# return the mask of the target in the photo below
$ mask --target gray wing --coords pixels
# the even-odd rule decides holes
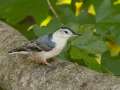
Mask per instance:
[[[55,46],[55,44],[52,40],[52,35],[51,34],[49,35],[43,36],[42,38],[38,38],[36,41],[32,42],[26,44],[21,47],[14,49],[8,52],[10,53],[14,52],[27,51],[37,51],[35,52],[44,51],[48,51],[52,50]]]
[[[55,46],[55,42],[52,41],[52,34],[48,34],[50,35],[47,35],[41,38],[38,38],[35,43],[43,50],[45,51],[49,51],[53,49]]]
[[[23,51],[29,51],[27,52],[32,51],[42,51],[42,49],[36,44],[31,42],[29,43],[28,43],[22,46],[9,51],[7,52],[10,53]]]

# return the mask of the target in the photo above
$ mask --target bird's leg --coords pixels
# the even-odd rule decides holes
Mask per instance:
[[[42,64],[49,65],[50,65],[47,61],[46,59],[42,59]]]
[[[44,65],[51,66],[50,62],[49,64],[47,60],[48,59],[43,58],[39,58],[39,56],[36,61],[36,63],[43,64]]]

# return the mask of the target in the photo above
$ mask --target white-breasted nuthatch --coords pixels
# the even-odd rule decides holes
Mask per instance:
[[[27,54],[32,56],[34,60],[35,59],[37,60],[37,62],[45,64],[48,64],[47,59],[49,59],[58,55],[63,49],[67,43],[67,42],[70,37],[79,35],[81,35],[74,32],[74,31],[69,28],[65,27],[61,27],[61,28],[54,32],[54,33],[46,35],[42,37],[40,37],[36,40],[32,42],[26,44],[21,47],[14,49],[8,52],[11,54]]]

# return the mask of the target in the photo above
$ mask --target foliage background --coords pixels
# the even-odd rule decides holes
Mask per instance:
[[[56,30],[61,26],[64,25],[69,27],[79,33],[82,33],[82,36],[77,38],[72,39],[71,41],[60,56],[60,57],[69,59],[70,60],[74,62],[76,62],[89,68],[96,70],[100,72],[107,72],[116,75],[120,75],[120,22],[120,0],[33,0],[0,0],[0,20],[2,20],[13,26],[18,29],[19,32],[26,36],[29,40],[34,39],[45,34],[52,32]]]

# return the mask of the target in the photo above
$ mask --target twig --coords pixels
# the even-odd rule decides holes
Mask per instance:
[[[51,3],[50,0],[47,0],[48,5],[53,14],[54,14],[57,19],[59,16],[56,12]]]

